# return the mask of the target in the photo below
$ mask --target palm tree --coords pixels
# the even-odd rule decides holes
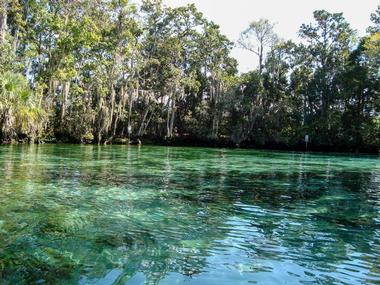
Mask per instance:
[[[46,114],[39,104],[39,95],[31,90],[27,81],[23,75],[12,72],[6,72],[0,75],[0,139],[6,143],[19,138],[27,138],[33,142],[38,137],[39,133],[43,126],[43,122]]]

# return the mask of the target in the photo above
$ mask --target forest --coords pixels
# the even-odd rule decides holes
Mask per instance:
[[[194,4],[171,9],[160,0],[145,0],[138,4],[125,0],[0,0],[0,142],[5,143],[24,143],[61,142],[105,144],[123,142],[135,138],[155,143],[301,149],[305,148],[305,134],[309,136],[309,149],[314,150],[380,152],[380,6],[369,16],[371,23],[365,36],[359,36],[341,14],[322,10],[314,11],[314,22],[302,24],[298,32],[299,43],[283,39],[274,32],[274,24],[265,19],[254,19],[235,44],[221,33],[218,25],[204,17]],[[230,55],[234,45],[247,50],[258,58],[258,66],[252,65],[252,71],[239,75],[236,60]]]

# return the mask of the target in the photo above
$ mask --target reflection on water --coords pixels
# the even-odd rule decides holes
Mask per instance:
[[[155,147],[45,145],[41,146],[0,146],[0,284],[7,284],[223,284],[380,284],[380,160],[373,156],[335,156],[241,150]]]

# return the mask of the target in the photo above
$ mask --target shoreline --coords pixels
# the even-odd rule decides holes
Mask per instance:
[[[339,146],[309,145],[307,150],[303,144],[294,145],[276,144],[272,143],[264,144],[258,144],[250,142],[245,142],[238,146],[234,145],[230,140],[208,140],[180,138],[169,140],[153,138],[141,138],[141,145],[155,146],[178,147],[222,148],[231,149],[259,150],[292,152],[315,153],[341,154],[374,155],[380,155],[380,150],[375,147],[367,146],[354,150],[355,149]],[[114,145],[136,145],[131,143],[126,139],[124,142],[116,141],[104,143],[83,143],[75,141],[61,141],[57,140],[43,141],[39,143],[20,142],[0,143],[0,145],[25,145],[29,144],[40,145],[56,145],[60,144],[83,145],[107,145],[105,146]]]

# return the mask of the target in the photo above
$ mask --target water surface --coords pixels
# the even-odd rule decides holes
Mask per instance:
[[[42,145],[38,146],[0,146],[0,284],[123,284],[128,285],[151,284],[213,284],[217,285],[254,284],[380,284],[380,159],[376,156],[329,155],[223,149],[109,146]]]

